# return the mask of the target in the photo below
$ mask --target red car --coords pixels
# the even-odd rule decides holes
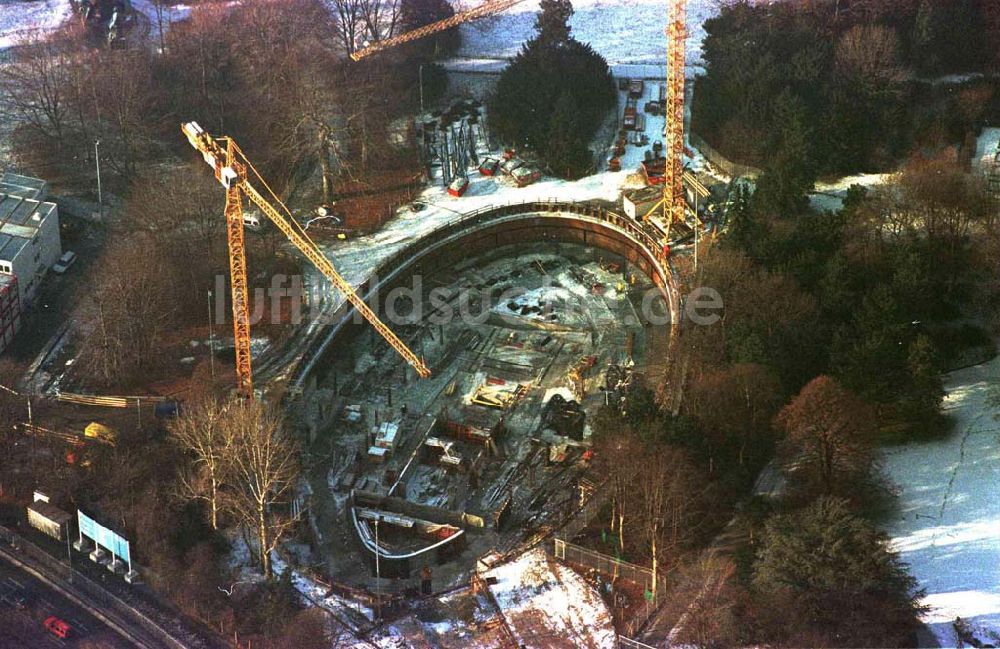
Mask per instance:
[[[66,622],[55,616],[50,616],[42,622],[44,628],[54,635],[62,639],[68,639],[72,634],[72,627]]]

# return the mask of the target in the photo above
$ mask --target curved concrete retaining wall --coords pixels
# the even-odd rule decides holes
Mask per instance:
[[[661,291],[670,308],[672,330],[676,332],[680,319],[680,299],[668,261],[657,238],[642,223],[593,204],[551,201],[506,205],[472,212],[418,240],[386,259],[375,272],[379,283],[372,287],[367,280],[357,290],[377,313],[382,305],[371,303],[377,297],[384,298],[391,288],[419,273],[428,273],[478,253],[525,241],[548,241],[571,242],[603,249],[623,256],[650,278]],[[354,308],[345,301],[331,317],[328,332],[320,335],[301,360],[291,384],[301,390],[334,349],[337,338],[348,330],[354,319]]]

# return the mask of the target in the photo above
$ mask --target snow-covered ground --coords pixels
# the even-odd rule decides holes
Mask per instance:
[[[617,638],[609,612],[597,592],[572,570],[548,558],[542,549],[535,548],[513,561],[495,568],[485,576],[498,579],[490,589],[517,641],[523,646],[568,647],[617,647]]]
[[[570,21],[573,37],[589,44],[612,64],[627,63],[650,64],[661,68],[666,65],[667,40],[664,31],[666,26],[668,4],[663,0],[573,0],[574,13]],[[465,24],[461,27],[462,43],[459,56],[463,58],[510,58],[517,54],[523,43],[534,36],[534,25],[539,6],[538,0],[527,0],[496,16]],[[702,22],[718,13],[719,0],[688,0],[688,30],[687,51],[689,71],[697,70],[701,63],[701,44],[705,36]]]
[[[1000,382],[1000,361],[999,357],[985,364],[956,371],[947,376],[944,409],[956,421],[953,435],[940,441],[902,446],[886,452],[885,467],[888,476],[900,489],[898,518],[886,525],[886,530],[913,575],[927,592],[924,603],[931,607],[924,619],[942,647],[959,646],[951,623],[960,615],[977,629],[979,640],[996,645],[1000,632],[1000,422],[996,418],[1000,411],[987,405],[986,397]]]
[[[981,169],[989,169],[994,163],[995,158],[1000,148],[1000,128],[994,127],[984,128],[977,141],[977,147],[974,158],[974,164]]]
[[[72,16],[72,8],[69,0],[0,0],[0,51],[17,45],[24,40],[36,34],[43,34],[54,31]],[[163,10],[164,29],[170,23],[186,18],[190,13],[190,6],[181,3],[164,5]],[[152,0],[132,0],[132,6],[149,17],[151,25],[151,37],[155,39],[158,35],[158,25],[155,5]]]
[[[814,190],[809,195],[810,202],[813,207],[820,210],[830,210],[835,211],[841,209],[849,188],[854,185],[858,185],[870,189],[891,181],[893,174],[856,174],[850,176],[846,176],[833,181],[817,181],[814,186]]]
[[[57,28],[70,17],[72,10],[69,0],[36,0],[27,2],[19,0],[0,0],[0,50],[15,46],[24,39],[30,37],[33,31],[42,32],[51,31]]]

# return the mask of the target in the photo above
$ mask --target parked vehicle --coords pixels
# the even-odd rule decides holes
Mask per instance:
[[[479,171],[482,176],[493,176],[497,173],[500,163],[497,159],[489,157],[490,158],[485,158],[479,167]]]
[[[77,258],[77,253],[70,251],[66,251],[53,266],[52,269],[56,274],[64,274],[75,262]]]
[[[642,132],[645,130],[646,122],[646,116],[643,114],[637,114],[635,117],[635,121],[634,128],[636,132]]]
[[[524,187],[538,181],[541,177],[541,173],[539,170],[526,166],[520,166],[512,172],[511,175],[518,187]]]
[[[630,81],[629,86],[629,97],[634,99],[638,99],[642,97],[644,92],[644,84],[643,80],[639,79],[635,79]]]
[[[508,175],[512,175],[514,171],[524,165],[523,161],[517,158],[511,157],[504,162],[501,166],[501,170],[504,174]]]
[[[467,177],[458,176],[448,186],[447,192],[450,196],[457,197],[461,197],[465,193],[469,186],[469,181]]]
[[[634,99],[629,98],[624,109],[623,118],[623,128],[626,130],[633,130],[636,125],[636,118],[637,112],[636,103]]]
[[[57,637],[61,639],[67,639],[71,637],[73,630],[71,626],[66,622],[55,616],[50,616],[42,622],[44,628]]]

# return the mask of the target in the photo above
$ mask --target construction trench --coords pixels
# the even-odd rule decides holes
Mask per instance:
[[[421,379],[365,324],[343,317],[304,374],[292,410],[310,445],[313,460],[308,471],[308,520],[314,537],[310,562],[336,582],[364,586],[377,593],[405,592],[431,571],[433,591],[465,582],[477,559],[491,553],[508,554],[548,537],[570,519],[601,481],[589,472],[590,420],[602,404],[615,402],[632,386],[662,372],[670,334],[667,284],[654,252],[612,227],[570,214],[525,213],[464,229],[429,252],[394,269],[370,301],[434,372],[430,379]]]

